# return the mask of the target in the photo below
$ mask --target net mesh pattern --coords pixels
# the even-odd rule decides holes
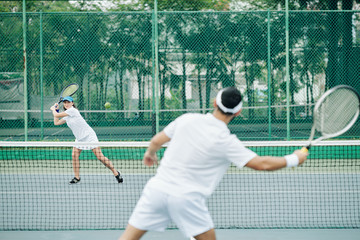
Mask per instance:
[[[124,183],[118,184],[112,173],[96,159],[92,151],[82,151],[80,158],[81,182],[73,186],[68,184],[73,177],[72,160],[72,143],[14,143],[0,144],[0,230],[61,230],[122,229],[126,227],[128,220],[145,184],[156,172],[156,167],[147,167],[142,164],[142,158],[148,143],[99,143],[104,154],[124,176]],[[313,146],[306,164],[296,168],[288,168],[271,172],[256,171],[248,168],[239,169],[231,165],[223,179],[207,203],[216,227],[217,228],[360,228],[360,141],[332,141]],[[305,143],[293,142],[245,142],[245,145],[260,155],[268,155],[281,156],[301,147]],[[161,158],[166,147],[158,151]],[[172,222],[168,228],[177,228]]]

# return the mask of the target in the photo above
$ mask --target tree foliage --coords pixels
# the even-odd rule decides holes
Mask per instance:
[[[46,70],[44,77],[48,93],[57,94],[65,84],[74,81],[80,83],[79,100],[79,109],[101,109],[104,102],[110,98],[115,102],[113,106],[120,110],[135,108],[139,110],[150,108],[153,73],[153,46],[154,38],[152,13],[153,1],[142,0],[137,5],[138,9],[147,10],[143,12],[117,12],[99,13],[97,8],[92,12],[83,12],[89,2],[80,1],[80,7],[65,1],[27,1],[27,8],[29,12],[27,22],[28,27],[29,73],[30,89],[37,95],[40,88],[36,81],[39,75],[37,67],[39,63],[39,10],[43,11],[44,24],[43,29],[44,59]],[[196,92],[198,98],[197,107],[201,109],[211,107],[213,88],[232,86],[244,79],[246,87],[244,91],[249,107],[258,105],[258,93],[255,87],[256,83],[265,84],[267,75],[268,21],[271,25],[270,51],[271,78],[276,79],[267,94],[271,104],[285,100],[278,96],[285,96],[285,21],[283,12],[273,11],[269,20],[266,11],[237,13],[231,12],[216,12],[202,11],[210,9],[221,10],[229,8],[230,1],[217,1],[203,0],[194,5],[194,1],[158,1],[159,13],[159,73],[161,104],[161,109],[165,109],[169,104],[168,93],[178,102],[185,110],[188,106],[186,87],[189,80],[197,87]],[[295,103],[295,93],[305,86],[308,104],[315,102],[311,86],[317,83],[318,76],[326,72],[327,85],[336,84],[334,80],[338,73],[330,71],[337,68],[338,44],[344,44],[344,52],[351,55],[352,43],[345,40],[347,21],[350,15],[339,19],[339,14],[304,11],[290,14],[290,73],[291,103]],[[15,72],[22,68],[22,46],[21,42],[22,28],[21,14],[0,15],[1,52],[8,52],[2,59],[1,72]],[[21,12],[22,1],[7,1],[1,7],[5,12]],[[265,1],[256,3],[274,7],[281,3],[276,1]],[[339,26],[340,21],[343,25],[341,32],[332,33],[332,25]],[[291,7],[308,6],[308,2],[294,2]],[[173,10],[185,10],[189,12],[174,13]],[[108,88],[110,81],[114,81],[114,88]],[[59,13],[72,8],[72,13]],[[248,116],[253,117],[255,113],[251,109]],[[136,98],[133,94],[130,89],[136,89]],[[329,19],[335,19],[335,23],[329,24]],[[329,63],[324,62],[328,56]],[[136,6],[128,5],[129,9]]]

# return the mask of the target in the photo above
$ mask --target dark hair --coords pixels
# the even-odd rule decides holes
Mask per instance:
[[[63,105],[63,110],[66,111],[67,110]],[[76,108],[75,104],[73,104],[73,107]]]
[[[233,87],[228,87],[224,89],[221,95],[221,101],[223,105],[227,108],[232,109],[234,108],[241,102],[242,98],[240,91],[237,88]],[[233,113],[225,112],[219,107],[217,108],[221,111],[220,112],[226,115],[233,115]]]

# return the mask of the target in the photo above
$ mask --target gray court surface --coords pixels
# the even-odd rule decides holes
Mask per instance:
[[[247,229],[240,229],[232,230],[218,229],[216,231],[218,240],[360,240],[360,229],[263,229],[259,230]],[[123,231],[107,230],[109,231],[6,231],[0,232],[0,240],[99,240],[117,240]],[[144,235],[143,240],[183,240],[187,239],[177,230],[168,230],[162,233],[154,232],[150,232]]]
[[[359,190],[360,182],[360,174],[356,173],[296,173],[226,174],[223,180],[211,198],[207,202],[217,229],[227,228],[264,229],[275,228],[301,228],[308,229],[321,228],[360,228],[360,194]],[[73,175],[57,174],[0,174],[0,230],[101,230],[122,229],[126,227],[128,219],[141,193],[143,187],[152,174],[125,174],[123,184],[117,184],[112,174],[96,175],[82,175],[81,183],[77,185],[67,185]],[[176,228],[173,224],[169,228]]]

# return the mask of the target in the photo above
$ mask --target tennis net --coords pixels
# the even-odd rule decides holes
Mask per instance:
[[[81,184],[71,185],[67,183],[73,178],[72,159],[72,147],[75,143],[63,142],[0,142],[0,230],[79,230],[102,229],[122,229],[126,227],[128,219],[141,193],[143,187],[149,178],[155,174],[156,167],[147,167],[142,164],[142,157],[148,144],[147,142],[106,142],[97,144],[105,155],[124,176],[124,184],[118,184],[110,171],[96,159],[92,151],[82,151],[80,158]],[[312,147],[309,159],[304,165],[293,169],[284,169],[272,172],[261,172],[246,168],[241,169],[231,166],[217,189],[208,201],[208,206],[213,218],[216,228],[360,228],[360,141],[328,141]],[[261,155],[275,155],[280,156],[288,154],[306,144],[306,142],[294,141],[284,142],[245,142],[245,145]],[[164,153],[165,147],[159,153],[159,157]],[[173,223],[168,228],[176,228]]]

